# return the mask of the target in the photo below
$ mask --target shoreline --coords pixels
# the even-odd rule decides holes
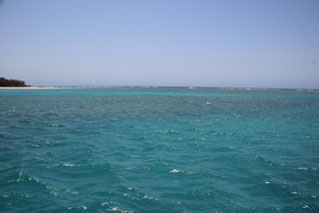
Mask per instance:
[[[2,89],[52,89],[52,87],[37,86],[31,86],[29,87],[0,87],[0,91]]]

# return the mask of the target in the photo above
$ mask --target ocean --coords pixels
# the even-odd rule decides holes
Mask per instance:
[[[218,88],[118,87],[74,87],[53,89],[25,90],[0,90],[0,212],[216,212],[220,213],[235,212],[319,212],[319,90],[245,89]]]

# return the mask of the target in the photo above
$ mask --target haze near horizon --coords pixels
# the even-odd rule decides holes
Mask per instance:
[[[267,1],[184,1],[180,0],[170,1],[166,0],[160,1],[74,1],[42,1],[38,0],[20,1],[11,1],[5,0],[0,2],[0,76],[24,80],[29,85],[94,85],[117,86],[123,85],[168,86],[250,87],[291,88],[319,88],[319,1],[312,0],[300,1],[295,0]]]

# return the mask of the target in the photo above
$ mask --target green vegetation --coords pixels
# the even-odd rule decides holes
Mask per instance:
[[[6,79],[2,77],[0,77],[0,87],[25,87],[30,85],[26,85],[24,81],[12,79]]]

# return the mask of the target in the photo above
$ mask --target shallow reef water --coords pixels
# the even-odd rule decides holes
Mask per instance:
[[[71,87],[41,90],[0,90],[0,212],[220,212],[319,212],[319,92],[315,90],[247,89],[216,88],[122,87],[95,88],[82,87]]]

